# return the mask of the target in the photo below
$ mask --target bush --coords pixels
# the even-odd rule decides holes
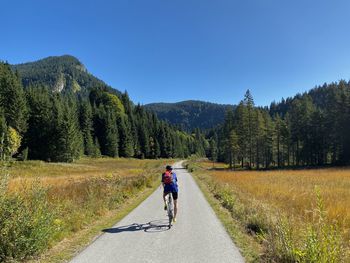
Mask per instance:
[[[29,256],[35,255],[45,249],[57,230],[57,228],[54,223],[54,214],[50,209],[46,199],[46,190],[35,185],[24,193],[19,194],[15,193],[9,193],[7,190],[7,176],[3,176],[0,185],[0,261],[14,260],[21,260]]]

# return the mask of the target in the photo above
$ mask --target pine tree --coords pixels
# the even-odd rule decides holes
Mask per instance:
[[[239,105],[237,107],[235,111],[235,129],[237,132],[238,139],[238,143],[240,150],[240,156],[242,169],[244,166],[245,160],[250,157],[249,156],[249,149],[248,151],[249,145],[249,134],[248,117],[248,113],[247,108],[244,104],[242,100]]]
[[[199,156],[205,156],[206,151],[204,150],[206,149],[205,144],[205,140],[198,127],[197,129],[196,127],[195,132],[195,153]]]
[[[244,105],[246,106],[247,110],[247,125],[248,145],[249,167],[250,168],[252,168],[253,156],[253,150],[255,143],[255,135],[256,129],[254,129],[254,125],[255,121],[254,119],[255,115],[254,110],[254,101],[249,89],[245,92],[244,99]]]
[[[149,158],[155,158],[155,156],[154,151],[152,155],[151,153],[150,138],[148,130],[146,127],[148,127],[144,124],[146,123],[140,122],[140,124],[138,128],[138,136],[140,145],[140,149],[141,153],[138,155],[143,154],[144,157]]]
[[[62,103],[62,115],[59,121],[57,128],[57,138],[56,145],[54,157],[54,161],[68,162],[72,162],[80,157],[83,151],[83,140],[82,135],[79,128],[78,115],[78,110],[75,102],[73,98],[66,98]]]
[[[216,132],[210,140],[210,158],[213,162],[213,163],[217,161],[218,157],[218,150],[217,139],[218,141],[217,136],[217,135]]]
[[[123,157],[132,157],[134,154],[134,150],[132,138],[130,129],[130,125],[126,116],[118,116],[117,121],[118,125],[119,139],[119,155]]]
[[[262,114],[264,121],[265,133],[263,139],[262,137],[263,143],[262,141],[263,147],[263,156],[265,167],[265,168],[269,168],[270,165],[273,161],[273,150],[275,126],[273,121],[267,110],[262,110]]]
[[[105,122],[104,133],[104,143],[105,141],[104,150],[105,150],[103,154],[104,154],[111,157],[118,157],[119,155],[119,136],[118,129],[116,123],[116,117],[115,117],[113,112],[107,110],[106,115],[104,121]]]
[[[237,134],[236,134],[235,130],[231,130],[229,137],[228,144],[228,150],[230,158],[229,159],[229,163],[230,169],[234,169],[235,167],[235,163],[236,163],[239,151],[238,138]]]
[[[282,124],[282,120],[279,114],[276,114],[275,119],[275,133],[276,149],[277,163],[277,167],[281,167],[282,165],[283,160],[282,157],[282,131],[283,127]]]
[[[81,102],[80,107],[80,125],[83,137],[84,143],[84,154],[88,155],[89,156],[94,156],[96,153],[96,151],[94,143],[92,134],[93,130],[93,117],[91,105],[89,101],[85,100]]]
[[[3,111],[0,107],[0,161],[4,161],[8,159],[10,156],[9,157],[9,152],[7,151],[7,147],[6,142],[8,134],[8,129],[5,118],[3,112]]]
[[[256,115],[254,119],[255,121],[254,127],[255,141],[255,158],[256,168],[259,169],[262,162],[264,156],[266,157],[264,150],[266,146],[265,143],[267,130],[265,124],[262,114],[260,110],[256,110],[255,113]]]
[[[56,134],[54,130],[57,123],[55,117],[53,113],[53,100],[47,88],[39,87],[29,87],[26,92],[26,96],[28,104],[29,115],[28,124],[28,128],[25,134],[24,139],[24,147],[28,147],[28,155],[29,159],[33,159],[48,160],[50,157],[52,147],[55,143],[54,139]]]
[[[0,62],[0,106],[3,110],[4,116],[8,126],[12,127],[22,135],[23,135],[27,128],[27,113],[26,102],[24,92],[19,77],[14,74],[11,70],[10,65]]]

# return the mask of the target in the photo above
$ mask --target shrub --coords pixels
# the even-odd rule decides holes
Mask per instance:
[[[47,247],[49,242],[55,233],[57,228],[54,222],[54,214],[51,210],[46,200],[46,190],[35,185],[20,194],[7,192],[7,186],[8,176],[4,175],[0,183],[0,261],[13,260],[21,260],[29,256],[37,254]]]

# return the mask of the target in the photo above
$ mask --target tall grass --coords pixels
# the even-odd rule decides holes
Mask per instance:
[[[225,208],[229,210],[233,218],[239,221],[246,232],[255,236],[257,241],[261,243],[265,251],[260,261],[277,262],[346,262],[350,260],[348,253],[350,247],[349,238],[349,212],[347,208],[350,201],[350,191],[345,191],[350,183],[350,169],[337,169],[286,171],[269,171],[265,172],[251,171],[232,172],[224,169],[223,164],[216,164],[217,169],[212,169],[212,164],[207,162],[191,162],[190,167],[198,178],[204,181],[210,190]]]
[[[54,164],[35,161],[28,162],[14,163],[1,175],[0,192],[0,262],[4,261],[21,260],[35,256],[59,241],[82,229],[88,228],[90,224],[119,207],[145,188],[152,187],[157,180],[164,164],[164,160],[107,159],[85,159],[73,164]]]
[[[50,208],[46,196],[46,190],[36,185],[20,193],[8,192],[8,175],[2,175],[0,183],[0,262],[14,259],[21,260],[29,256],[36,255],[47,247],[48,242],[50,241],[58,230],[54,223],[55,214]]]
[[[266,236],[269,256],[279,262],[294,262],[317,263],[332,263],[343,262],[345,259],[345,253],[340,230],[337,224],[328,222],[321,195],[318,189],[316,189],[316,205],[312,212],[313,214],[313,218],[311,222],[305,222],[305,225],[296,229],[295,230],[291,220],[284,216],[279,217],[277,222]]]

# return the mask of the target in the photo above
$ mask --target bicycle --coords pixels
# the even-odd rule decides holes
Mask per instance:
[[[169,193],[167,198],[167,212],[169,220],[169,227],[168,225],[169,229],[170,229],[172,225],[172,221],[174,217],[174,209],[172,197],[172,193]]]

